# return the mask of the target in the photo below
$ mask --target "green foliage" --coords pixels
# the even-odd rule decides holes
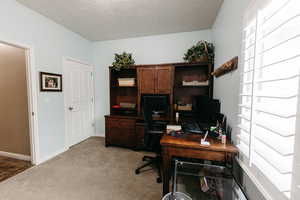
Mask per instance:
[[[209,43],[205,41],[200,41],[195,45],[191,47],[191,48],[187,50],[186,54],[185,54],[183,59],[186,61],[191,62],[203,61],[203,59],[207,58],[209,62],[210,61],[213,62],[214,58],[214,47],[212,43]]]
[[[130,68],[128,67],[132,65],[135,64],[135,62],[133,58],[132,59],[132,54],[124,52],[121,54],[115,54],[115,60],[112,64],[113,69],[117,71],[121,71],[119,70],[124,69]]]

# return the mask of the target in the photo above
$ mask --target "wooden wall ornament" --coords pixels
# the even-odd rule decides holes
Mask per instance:
[[[238,68],[238,57],[235,57],[229,61],[225,63],[220,67],[213,72],[212,73],[213,76],[219,77],[228,73]]]

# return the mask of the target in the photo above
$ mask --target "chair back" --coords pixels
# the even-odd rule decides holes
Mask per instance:
[[[145,125],[144,140],[144,146],[145,150],[156,152],[159,152],[160,150],[160,140],[165,131],[166,127],[165,125],[153,120],[153,112],[154,110],[151,104],[151,103],[144,102],[143,111]]]

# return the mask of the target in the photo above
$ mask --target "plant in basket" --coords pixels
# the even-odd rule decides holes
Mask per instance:
[[[209,43],[205,41],[199,41],[196,45],[192,46],[190,49],[189,48],[185,54],[183,59],[188,62],[213,62],[214,60],[214,47],[212,43]]]

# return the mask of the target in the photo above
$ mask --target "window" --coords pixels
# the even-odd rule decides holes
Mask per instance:
[[[297,122],[299,123],[299,114],[297,111],[300,104],[299,97],[300,53],[300,0],[255,0],[246,12],[243,34],[243,48],[242,52],[243,62],[243,67],[241,75],[240,103],[239,107],[238,146],[241,152],[240,160],[250,168],[256,174],[257,178],[274,199],[290,199],[292,195],[292,183],[300,183],[292,180],[293,169],[299,164],[294,165],[296,151],[294,151]],[[262,174],[263,177],[258,176]]]

